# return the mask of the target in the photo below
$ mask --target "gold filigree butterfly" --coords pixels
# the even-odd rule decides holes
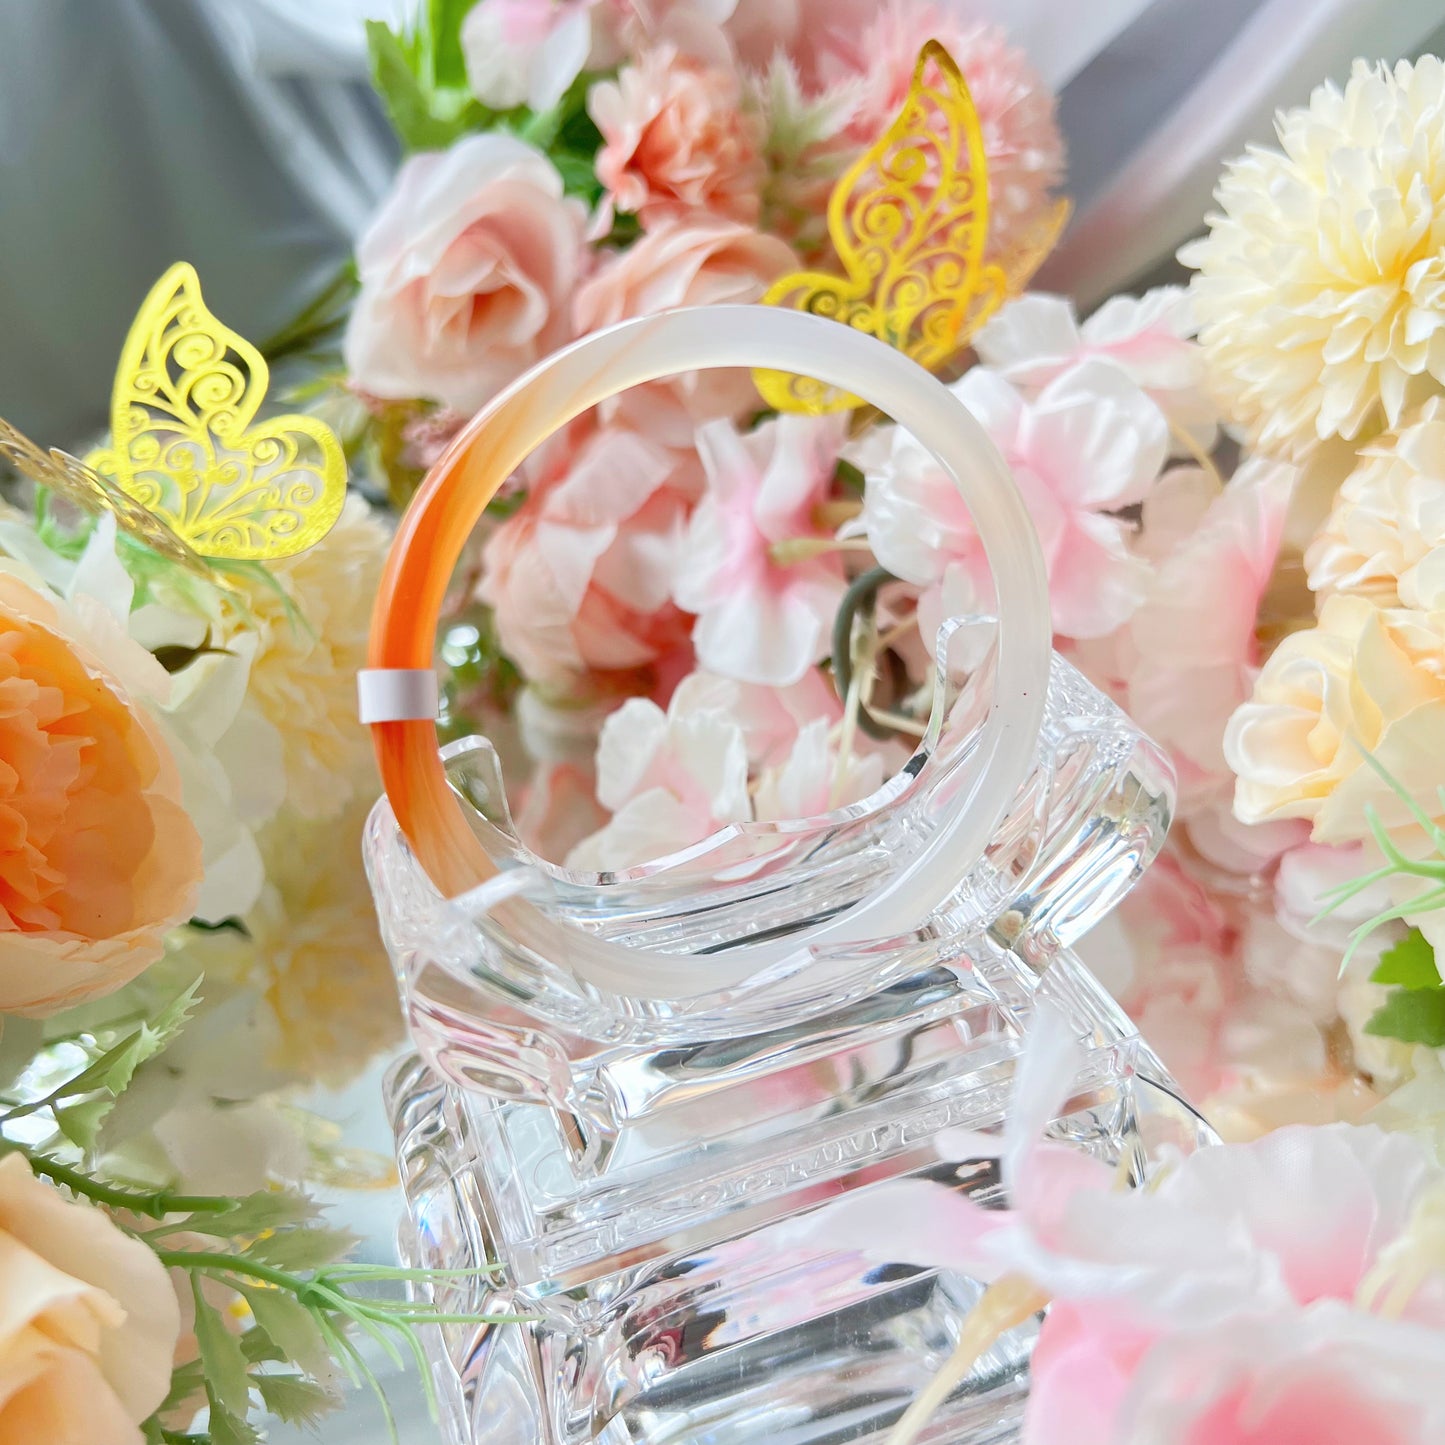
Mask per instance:
[[[346,469],[342,447],[332,431],[316,418],[293,414],[256,422],[270,380],[267,364],[255,346],[220,322],[205,306],[194,267],[182,262],[170,267],[144,301],[124,344],[112,394],[111,443],[80,462],[59,450],[44,451],[9,425],[0,421],[0,451],[24,474],[90,512],[111,511],[125,532],[190,569],[210,573],[210,562],[270,560],[297,554],[318,542],[336,522],[346,497]]]
[[[781,277],[763,297],[764,303],[795,308],[842,322],[884,340],[931,370],[954,357],[1005,299],[1021,291],[1058,239],[1069,216],[1068,202],[1062,200],[999,261],[984,261],[989,227],[987,157],[979,118],[958,65],[939,42],[931,39],[921,50],[903,107],[882,136],[838,181],[829,200],[827,228],[846,275],[807,271]],[[780,411],[819,413],[855,409],[861,400],[817,380],[762,368],[753,377],[766,402]]]

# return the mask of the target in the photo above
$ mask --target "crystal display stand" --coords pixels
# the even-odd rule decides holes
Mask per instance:
[[[980,1286],[956,1276],[773,1247],[769,1227],[875,1181],[923,1174],[996,1201],[1000,1184],[992,1163],[941,1159],[934,1140],[945,1128],[998,1129],[1033,1007],[1043,997],[1062,1007],[1089,1048],[1089,1063],[1054,1134],[1136,1173],[1157,1148],[1193,1149],[1207,1134],[1127,1020],[1067,947],[1127,889],[1161,842],[1169,811],[1168,764],[1119,711],[1056,658],[1035,768],[995,844],[938,911],[908,935],[854,946],[828,963],[826,998],[785,977],[672,1011],[578,987],[480,921],[449,916],[380,805],[367,838],[376,895],[420,1050],[392,1073],[389,1092],[411,1221],[403,1242],[412,1263],[445,1269],[499,1263],[495,1278],[450,1288],[448,1309],[535,1314],[538,1324],[451,1328],[437,1359],[455,1445],[541,1445],[878,1441],[947,1354]],[[611,938],[705,953],[742,931],[796,928],[862,890],[928,827],[969,753],[966,715],[884,803],[839,826],[781,836],[742,866],[736,844],[602,888],[555,885],[558,912]],[[1006,1335],[938,1416],[925,1439],[978,1442],[1012,1439],[1025,1389],[1030,1327]],[[473,796],[498,787],[485,744],[456,750],[453,775]],[[500,857],[519,846],[476,817]]]
[[[1189,1151],[1210,1139],[1146,1045],[1069,948],[1130,886],[1164,840],[1173,783],[1165,756],[1049,647],[1043,559],[1008,469],[956,397],[897,352],[836,323],[772,308],[709,307],[635,320],[574,343],[504,392],[454,442],[407,510],[384,578],[361,696],[388,792],[367,827],[367,866],[418,1053],[392,1071],[388,1093],[410,1215],[402,1250],[417,1266],[479,1272],[439,1288],[448,1313],[514,1316],[513,1323],[446,1326],[431,1343],[451,1445],[827,1445],[881,1441],[951,1351],[981,1286],[953,1273],[894,1266],[829,1249],[813,1226],[830,1200],[902,1177],[927,1177],[993,1206],[1005,1198],[996,1160],[950,1157],[958,1132],[1002,1129],[1015,1068],[1043,1000],[1063,1011],[1086,1057],[1052,1136],[1106,1160],[1135,1182],[1158,1151]],[[995,617],[949,622],[939,635],[932,716],[913,758],[869,799],[810,820],[735,824],[687,851],[618,874],[579,876],[534,858],[513,835],[494,752],[479,738],[436,752],[432,647],[445,584],[468,532],[503,479],[558,425],[625,387],[701,366],[786,368],[865,398],[914,433],[953,478],[971,511],[993,575]],[[938,1411],[921,1439],[982,1445],[1016,1437],[1034,1325],[1005,1334]]]

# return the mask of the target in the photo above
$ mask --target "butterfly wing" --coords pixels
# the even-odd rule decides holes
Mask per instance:
[[[1006,285],[1003,270],[983,261],[988,232],[987,159],[978,115],[958,67],[939,42],[931,41],[921,50],[906,99],[882,137],[842,176],[829,201],[829,234],[846,273],[843,278],[810,271],[782,277],[764,297],[765,304],[786,305],[844,322],[887,342],[932,369],[959,350],[1002,301]],[[758,371],[754,376],[765,400],[780,410],[819,412],[854,408],[860,400],[815,381],[774,371]]]
[[[123,493],[160,518],[193,549],[213,559],[260,560],[293,555],[316,543],[333,525],[345,500],[346,474],[343,450],[332,431],[314,417],[286,416],[255,423],[269,383],[269,369],[258,348],[220,322],[205,306],[194,267],[180,262],[168,270],[144,301],[124,345],[112,397],[112,445],[86,459]]]
[[[0,453],[25,477],[94,516],[106,511],[114,515],[121,530],[159,554],[200,575],[210,578],[212,573],[204,560],[154,514],[84,463],[57,448],[47,452],[0,417]]]

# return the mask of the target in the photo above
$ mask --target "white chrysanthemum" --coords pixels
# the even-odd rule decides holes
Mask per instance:
[[[356,713],[355,675],[364,666],[371,614],[390,535],[359,495],[349,495],[337,524],[320,543],[297,556],[267,565],[270,580],[247,584],[244,606],[227,606],[222,646],[255,635],[248,699],[279,734],[283,747],[287,802],[306,818],[324,818],[336,815],[370,774],[371,742]]]
[[[1254,147],[1227,168],[1215,196],[1223,212],[1210,217],[1210,233],[1181,250],[1180,259],[1199,270],[1193,282],[1195,310],[1214,388],[1261,447],[1299,457],[1321,438],[1358,436],[1383,423],[1394,427],[1408,404],[1440,389],[1445,379],[1445,65],[1429,56],[1388,69],[1357,61],[1343,92],[1329,83],[1314,90],[1309,106],[1280,113],[1276,127],[1283,152]]]
[[[1310,589],[1319,594],[1346,592],[1367,596],[1384,608],[1402,606],[1429,611],[1445,610],[1445,404],[1433,397],[1405,428],[1365,450],[1337,494],[1327,522],[1306,553]]]

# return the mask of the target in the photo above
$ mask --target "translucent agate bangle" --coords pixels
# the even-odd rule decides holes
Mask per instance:
[[[580,340],[536,366],[477,413],[431,470],[402,519],[388,559],[375,609],[370,650],[371,722],[382,782],[399,825],[424,870],[444,897],[456,897],[477,887],[497,872],[451,791],[438,750],[434,716],[411,715],[405,699],[431,696],[415,677],[433,668],[435,637],[445,592],[465,542],[500,486],[549,435],[579,414],[629,387],[685,372],[721,367],[772,368],[809,376],[860,396],[912,433],[955,481],[970,511],[993,575],[997,603],[998,647],[994,697],[977,738],[969,793],[951,816],[889,881],[836,917],[808,932],[765,942],[743,942],[700,959],[630,948],[585,934],[516,897],[499,906],[495,915],[520,942],[543,952],[594,985],[640,996],[681,1000],[733,984],[821,943],[904,934],[937,906],[985,849],[1024,780],[1035,749],[1045,698],[1051,642],[1045,571],[1033,527],[1007,466],[976,421],[946,387],[904,355],[857,331],[805,313],[762,306],[717,306],[680,310],[628,321]]]

